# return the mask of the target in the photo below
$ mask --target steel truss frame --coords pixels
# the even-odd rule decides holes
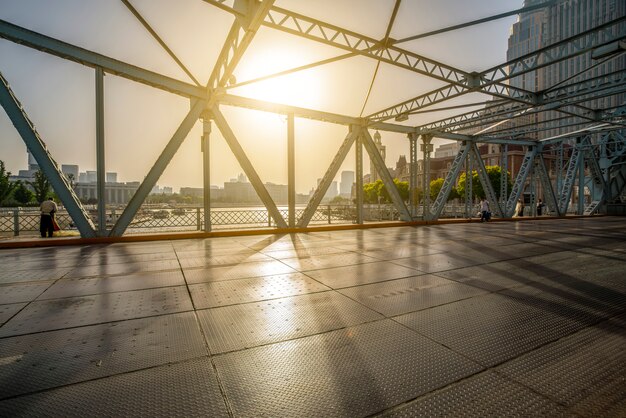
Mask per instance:
[[[568,80],[539,93],[509,86],[509,79],[617,43],[617,54],[623,54],[625,17],[618,18],[518,58],[480,72],[468,72],[398,47],[400,43],[554,5],[554,0],[400,40],[389,38],[393,17],[384,38],[379,40],[274,5],[274,0],[234,0],[232,8],[223,0],[203,0],[207,4],[236,16],[205,87],[201,84],[129,0],[120,0],[187,75],[192,83],[165,76],[0,20],[0,38],[91,67],[96,72],[97,166],[100,201],[97,230],[46,148],[45,144],[0,72],[0,101],[8,116],[46,174],[83,237],[123,234],[148,194],[198,119],[203,119],[205,124],[203,144],[205,181],[207,187],[210,120],[216,124],[278,228],[306,227],[352,145],[356,143],[357,199],[356,222],[363,223],[363,147],[367,151],[381,177],[402,220],[410,220],[416,216],[417,160],[417,138],[437,137],[462,141],[461,151],[457,154],[435,203],[424,200],[424,219],[438,219],[463,164],[469,173],[475,167],[497,215],[509,218],[531,172],[538,175],[548,203],[560,215],[566,212],[577,173],[582,186],[585,160],[591,171],[592,180],[607,198],[620,192],[626,182],[622,153],[606,151],[613,148],[626,149],[624,136],[618,132],[626,126],[623,109],[613,112],[590,108],[586,104],[596,99],[626,93],[626,70],[619,69],[611,74]],[[111,230],[107,231],[104,224],[104,182],[103,77],[106,72],[189,98],[191,108]],[[371,114],[363,118],[283,105],[226,94],[227,88],[299,71],[359,55],[446,83],[443,87]],[[220,110],[222,104],[288,115],[288,154],[289,220],[283,218]],[[347,52],[340,56],[237,84],[233,78],[236,68],[261,26],[331,46]],[[300,219],[295,218],[294,120],[298,116],[347,126],[349,131]],[[409,139],[411,203],[407,209],[369,133],[367,128],[406,134]],[[496,200],[476,143],[502,143],[501,161],[506,161],[506,144],[524,145],[529,147],[507,200],[506,180],[500,192],[503,206]],[[480,92],[501,100],[478,111],[469,112],[420,126],[385,122],[473,92]],[[543,129],[494,129],[489,127],[526,115],[549,112],[559,112],[572,119],[572,125],[583,128],[571,133],[539,142],[518,137]],[[558,180],[554,191],[541,155],[542,144],[565,142],[593,125],[605,131],[596,150],[590,134],[579,138],[572,152],[562,184]],[[423,146],[425,165],[430,157],[430,143],[425,140]],[[471,214],[471,182],[467,189],[466,210]],[[210,230],[209,205],[205,203],[205,229]],[[484,134],[463,134],[477,128]],[[621,163],[619,169],[611,171],[614,163]],[[400,4],[396,1],[394,18]]]

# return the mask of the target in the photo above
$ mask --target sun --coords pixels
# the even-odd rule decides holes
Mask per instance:
[[[259,55],[248,61],[238,74],[239,79],[235,81],[235,86],[242,85],[233,89],[232,93],[270,102],[308,108],[316,108],[320,106],[322,95],[322,77],[318,68],[309,69],[265,79],[263,77],[295,68],[302,65],[302,56],[294,57],[281,52],[265,51],[263,55]],[[257,79],[261,80],[251,83],[247,82]]]

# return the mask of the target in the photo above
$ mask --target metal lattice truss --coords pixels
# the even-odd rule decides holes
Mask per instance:
[[[543,91],[530,91],[514,86],[513,79],[540,69],[564,63],[576,56],[598,54],[607,60],[622,56],[626,48],[626,16],[621,16],[527,54],[479,72],[464,70],[423,56],[400,46],[405,42],[488,22],[504,17],[554,6],[559,1],[553,0],[399,40],[388,37],[401,1],[397,0],[386,35],[380,40],[275,5],[273,0],[204,0],[206,7],[215,7],[235,17],[207,83],[204,87],[129,0],[120,0],[133,15],[193,82],[186,82],[91,51],[0,19],[0,38],[93,68],[101,86],[104,73],[112,74],[190,99],[190,109],[111,230],[104,229],[104,136],[97,134],[100,211],[97,230],[72,190],[4,77],[0,77],[0,102],[22,138],[46,174],[84,238],[101,235],[120,236],[132,222],[142,204],[198,119],[205,120],[206,146],[212,120],[222,134],[278,228],[307,227],[352,145],[356,152],[356,222],[363,223],[363,147],[383,181],[402,220],[413,220],[417,212],[417,143],[421,138],[425,164],[430,159],[431,137],[463,141],[439,194],[432,207],[425,198],[424,218],[435,219],[439,217],[455,182],[464,167],[470,173],[474,167],[497,215],[509,218],[533,171],[541,184],[549,207],[558,215],[566,214],[576,178],[584,185],[586,160],[594,188],[600,189],[601,200],[619,196],[626,183],[624,159],[626,119],[622,103],[616,108],[598,108],[599,99],[626,94],[626,69],[617,66],[607,73],[593,75],[594,64]],[[359,56],[413,73],[417,77],[435,80],[443,86],[362,117],[284,105],[230,94],[228,89],[355,57]],[[241,107],[287,115],[289,128],[289,210],[287,216],[278,209],[220,109],[222,105]],[[295,117],[312,119],[347,126],[348,132],[302,216],[296,216],[294,176],[293,127]],[[238,84],[234,74],[261,26],[335,48],[341,55]],[[410,193],[409,206],[403,201],[367,129],[407,134],[410,148]],[[526,146],[520,170],[509,193],[504,180],[499,202],[488,178],[485,166],[477,147],[479,143]],[[472,93],[480,93],[492,99],[479,110],[469,111],[418,126],[399,123],[427,109],[445,109],[446,103]],[[554,184],[542,156],[543,144],[568,144],[577,141],[565,157],[562,145],[557,166],[564,168],[564,158],[569,158],[565,172],[557,168],[559,181]],[[96,94],[97,130],[102,133],[103,110],[101,94]],[[468,182],[465,212],[472,213],[472,191]],[[555,130],[556,123],[560,133],[548,138],[536,139],[540,133]],[[205,222],[210,228],[209,203],[205,202]],[[500,158],[506,174],[506,150]]]

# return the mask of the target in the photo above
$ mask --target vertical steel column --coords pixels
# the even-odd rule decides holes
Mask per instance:
[[[410,211],[412,218],[415,218],[417,214],[417,204],[418,200],[417,191],[417,185],[418,181],[417,176],[417,134],[415,133],[408,134],[410,149],[409,176]]]
[[[465,212],[466,218],[472,218],[475,212],[473,206],[473,193],[472,189],[473,183],[473,176],[471,152],[468,152],[466,158],[466,173],[465,196]],[[472,145],[469,141],[467,144],[468,147]]]
[[[356,139],[355,145],[356,165],[356,191],[356,224],[363,224],[363,203],[364,199],[363,184],[363,151],[361,135],[358,135]]]
[[[499,199],[502,208],[505,208],[506,203],[508,194],[508,144],[501,144],[500,147],[501,154],[500,155],[501,180],[500,195],[500,199]]]
[[[211,197],[210,188],[210,144],[211,122],[208,117],[203,119],[203,134],[201,138],[201,149],[203,157],[203,203],[204,225],[204,232],[210,232],[212,227],[211,222],[211,206],[210,201]]]
[[[562,140],[557,149],[556,172],[556,185],[555,190],[558,197],[561,193],[563,182],[562,178],[563,174],[563,164],[564,152],[563,148],[564,144]],[[559,211],[562,209],[559,207]]]
[[[106,187],[105,164],[104,109],[104,73],[101,67],[96,67],[96,95],[96,159],[97,181],[98,220],[98,235],[102,236],[106,236]]]
[[[430,153],[432,152],[433,146],[431,143],[432,135],[421,135],[423,143],[421,146],[423,153],[423,219],[426,220],[430,219]]]
[[[577,215],[584,215],[584,198],[585,176],[585,170],[584,146],[583,141],[579,144],[580,148],[580,157],[578,161],[578,174],[579,186]]]
[[[295,227],[296,223],[296,207],[295,209],[296,202],[295,179],[295,136],[294,117],[293,113],[289,113],[287,119],[287,139],[288,169],[288,226],[291,228]]]

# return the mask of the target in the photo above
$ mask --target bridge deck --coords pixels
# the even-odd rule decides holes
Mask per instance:
[[[626,218],[602,217],[594,218],[424,226],[261,236],[0,250],[0,416],[64,415],[265,416],[365,416],[380,413],[391,416],[616,416],[626,414]]]

